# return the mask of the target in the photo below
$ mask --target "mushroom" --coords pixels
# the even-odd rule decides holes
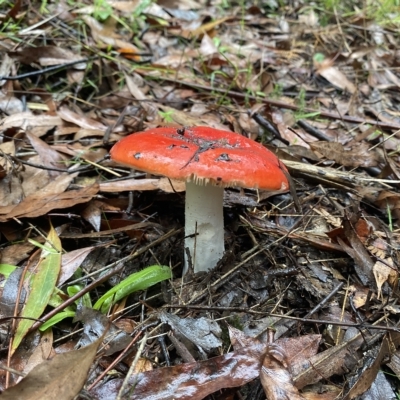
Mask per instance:
[[[232,132],[219,130],[204,126],[195,127],[163,127],[133,134],[122,139],[114,145],[110,152],[112,160],[145,172],[186,181],[185,232],[185,260],[184,273],[192,263],[195,272],[206,271],[213,269],[224,254],[223,202],[223,191],[225,187],[239,187],[283,191],[289,189],[288,174],[285,167],[274,154],[257,142]]]

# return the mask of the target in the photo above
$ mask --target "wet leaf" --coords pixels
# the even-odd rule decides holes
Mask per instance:
[[[33,319],[37,319],[40,317],[48,303],[56,284],[61,266],[61,243],[53,227],[51,227],[46,241],[47,245],[51,247],[53,251],[42,250],[38,264],[35,269],[35,272],[31,274],[30,281],[30,287],[25,305],[21,313],[21,317],[29,317],[30,319],[21,319],[17,327],[12,346],[12,350],[15,351],[28,331],[35,321]]]
[[[103,350],[105,355],[111,355],[118,351],[125,349],[127,345],[131,342],[132,338],[124,331],[111,322],[110,319],[99,311],[82,306],[78,308],[74,321],[82,321],[84,327],[84,331],[78,343],[79,346],[86,346],[90,343],[97,341],[99,337],[103,337]]]
[[[255,338],[244,335],[241,331],[229,326],[229,334],[234,351],[230,353],[203,361],[187,363],[167,368],[160,368],[152,371],[139,373],[130,379],[131,385],[136,385],[128,398],[131,400],[147,399],[168,400],[199,400],[216,391],[224,388],[239,387],[259,376],[261,367],[267,350],[267,345]],[[319,335],[311,335],[311,337],[301,337],[281,342],[284,348],[288,348],[288,359],[300,365],[304,364],[308,356],[314,355],[317,350],[320,337]],[[90,392],[99,400],[104,400],[114,397],[122,384],[122,379],[116,379],[94,389]],[[154,391],[153,382],[157,382],[157,392]],[[297,350],[303,346],[303,353]]]
[[[290,367],[285,360],[286,356],[283,349],[279,346],[275,344],[270,344],[269,346],[261,367],[260,378],[263,388],[268,400],[278,400],[285,399],[296,400],[305,399],[300,394],[294,385],[292,379],[289,369]]]
[[[183,364],[167,368],[160,368],[152,371],[140,373],[131,377],[129,400],[150,399],[155,398],[159,400],[200,400],[212,393],[223,388],[238,387],[258,377],[266,347],[263,343],[253,338],[248,338],[245,346],[238,346],[233,352],[203,361]],[[122,383],[122,379],[116,379],[92,390],[91,393],[99,400],[104,400],[115,397]],[[154,390],[154,382],[157,382],[157,391]]]
[[[194,319],[186,317],[182,319],[175,315],[163,311],[160,316],[160,320],[170,325],[173,330],[178,331],[180,335],[181,335],[202,348],[207,351],[209,351],[222,345],[222,342],[219,338],[222,332],[217,322],[203,317]]]

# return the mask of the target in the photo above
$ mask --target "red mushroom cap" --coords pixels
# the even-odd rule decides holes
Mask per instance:
[[[144,171],[176,179],[200,183],[211,183],[218,186],[231,187],[235,186],[273,190],[285,190],[289,188],[286,169],[276,156],[259,143],[232,132],[219,130],[204,126],[196,127],[162,127],[130,135],[116,143],[110,151],[111,159],[119,163]]]

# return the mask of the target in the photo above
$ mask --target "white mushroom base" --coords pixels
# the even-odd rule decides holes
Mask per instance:
[[[223,212],[223,188],[208,184],[204,185],[198,185],[192,182],[186,182],[185,221],[185,260],[184,273],[188,271],[189,263],[186,249],[188,249],[195,273],[212,269],[222,257],[224,253],[224,235]]]

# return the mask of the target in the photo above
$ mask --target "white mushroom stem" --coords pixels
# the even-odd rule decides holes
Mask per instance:
[[[223,193],[224,189],[210,184],[202,185],[198,185],[193,182],[186,182],[185,231],[185,264],[184,273],[188,271],[189,263],[186,249],[188,249],[195,273],[202,271],[207,271],[215,267],[217,263],[224,254],[224,236],[223,213]]]

